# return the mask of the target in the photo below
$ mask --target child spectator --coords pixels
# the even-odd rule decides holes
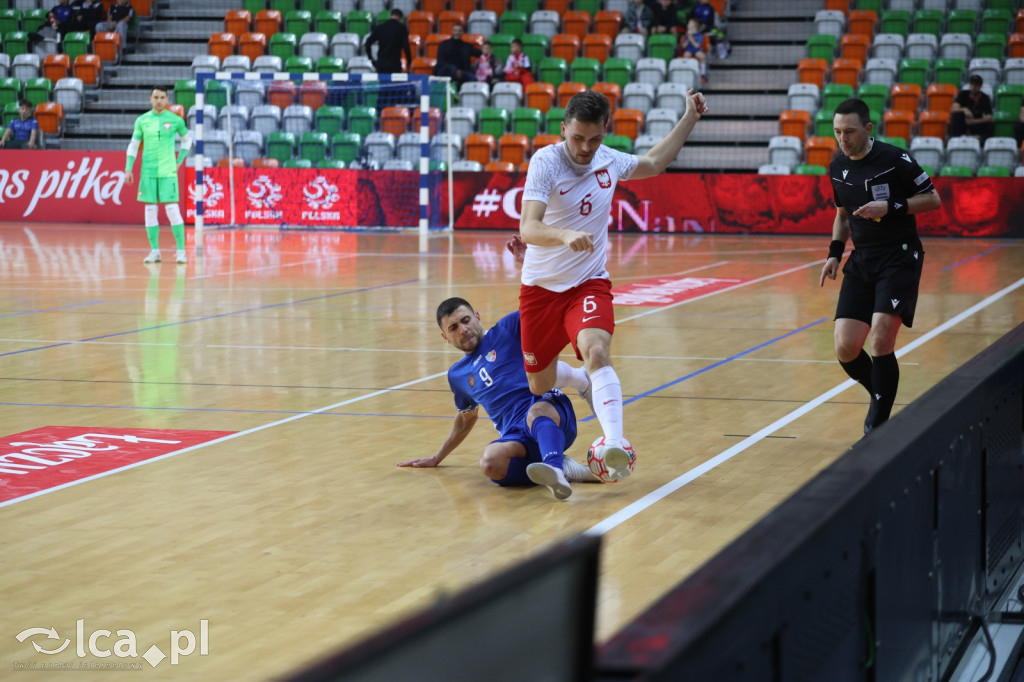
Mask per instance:
[[[36,120],[33,116],[33,106],[28,100],[22,99],[19,103],[19,118],[11,121],[0,139],[0,147],[19,149],[26,148],[33,149],[37,147],[38,125]]]
[[[691,58],[697,59],[699,63],[699,68],[702,82],[706,82],[706,55],[703,49],[704,34],[700,30],[697,18],[690,18],[687,24],[687,32],[680,39],[675,55],[676,57]]]
[[[477,82],[487,82],[490,87],[500,81],[503,74],[503,68],[493,53],[493,45],[487,40],[482,47],[482,53],[477,62],[476,75]]]
[[[633,0],[633,3],[628,7],[624,18],[624,22],[622,32],[628,32],[641,34],[646,38],[650,32],[654,17],[651,8],[644,3],[644,0]]]
[[[534,82],[534,78],[532,74],[532,65],[529,58],[523,51],[523,45],[521,40],[517,38],[512,40],[510,47],[510,53],[504,67],[505,77],[505,81],[521,83],[525,87]]]

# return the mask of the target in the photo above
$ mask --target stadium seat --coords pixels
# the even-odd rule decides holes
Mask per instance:
[[[610,107],[610,113],[614,114],[614,112],[619,106],[621,99],[621,89],[618,84],[602,81],[594,84],[591,88],[594,91],[605,95],[609,101]]]
[[[298,55],[311,58],[315,64],[321,58],[328,55],[329,49],[329,38],[326,33],[316,32],[308,32],[300,36],[298,47]]]
[[[918,33],[926,33],[938,36],[942,33],[942,28],[945,21],[945,15],[944,8],[941,10],[934,8],[923,7],[914,12],[913,18],[913,23],[914,31]]]
[[[294,34],[286,33],[276,33],[270,36],[268,46],[268,53],[279,57],[284,61],[296,55],[297,43],[297,38]]]
[[[275,34],[281,31],[282,27],[282,17],[281,12],[271,9],[265,9],[257,12],[254,22],[254,28],[255,32],[261,33],[270,38]]]
[[[836,36],[837,38],[846,32],[846,17],[844,13],[840,11],[828,10],[820,10],[815,14],[814,21],[814,32],[818,34],[826,34]]]
[[[285,131],[273,131],[266,138],[266,155],[271,158],[277,159],[282,164],[290,160],[294,155],[296,151],[296,138],[295,134]]]
[[[0,36],[12,32],[18,32],[21,28],[22,14],[19,9],[10,8],[8,9],[0,9]]]
[[[412,11],[407,18],[407,27],[410,34],[418,35],[425,39],[435,31],[435,17],[433,13],[424,11]]]
[[[699,63],[696,59],[690,58],[674,58],[669,63],[666,77],[669,82],[678,83],[688,89],[690,88],[699,89],[701,84],[701,78],[699,68]]]
[[[652,149],[661,139],[655,135],[647,134],[639,135],[634,142],[633,151],[634,155],[642,156]]]
[[[847,18],[850,34],[867,36],[869,42],[873,37],[878,24],[878,17],[876,12],[872,10],[862,9],[857,9],[849,12]]]
[[[614,38],[613,47],[613,53],[615,57],[629,60],[635,63],[644,57],[646,48],[644,36],[634,33],[622,33]]]
[[[897,71],[897,63],[893,60],[882,58],[873,58],[868,60],[864,66],[863,79],[865,83],[883,85],[890,88],[896,81]]]
[[[965,166],[960,166],[949,165],[942,167],[939,173],[939,177],[973,177],[973,172],[972,168]]]
[[[621,135],[607,135],[604,140],[604,144],[609,147],[618,151],[629,154],[633,153],[633,141],[628,137]]]
[[[361,42],[359,36],[353,33],[342,32],[336,34],[331,37],[329,46],[330,56],[342,58],[346,63],[352,58],[359,54]]]
[[[939,47],[939,55],[944,58],[952,58],[966,60],[970,58],[973,52],[973,42],[969,34],[946,33],[941,36]]]
[[[300,158],[290,158],[283,163],[282,167],[286,169],[311,169],[314,167],[313,162],[308,159]]]
[[[482,172],[485,166],[476,161],[464,160],[457,160],[452,163],[452,172]]]
[[[860,80],[863,65],[857,60],[839,58],[833,61],[831,69],[832,71],[832,79],[834,83],[846,84],[856,88]]]
[[[540,60],[537,67],[538,79],[542,82],[550,83],[556,87],[567,80],[568,72],[568,66],[565,59],[551,57],[547,57]]]
[[[653,58],[660,59],[666,64],[673,59],[678,40],[675,34],[654,34],[649,37],[647,43],[647,56]]]
[[[803,58],[798,64],[799,82],[816,84],[819,88],[823,88],[828,72],[828,64],[824,59],[810,58]]]
[[[564,108],[557,107],[553,107],[547,111],[545,118],[545,130],[547,134],[556,136],[561,140],[561,125],[564,121],[565,112]]]
[[[392,134],[396,139],[410,129],[411,117],[408,108],[399,106],[385,107],[381,112],[380,127],[380,131]]]
[[[807,133],[812,119],[811,113],[805,110],[791,110],[782,111],[779,118],[781,136],[794,137],[802,141],[807,137]],[[831,127],[831,114],[827,111],[829,118],[829,124]]]
[[[529,23],[530,33],[543,35],[550,39],[561,31],[561,17],[557,12],[550,10],[538,10],[531,13]]]
[[[487,163],[484,167],[484,172],[494,172],[492,173],[502,172],[511,173],[516,171],[516,166],[510,162],[500,161],[492,161]]]
[[[255,168],[280,168],[280,163],[277,159],[273,158],[262,157],[254,159],[250,162],[250,167]]]
[[[230,55],[225,57],[221,66],[221,70],[230,73],[245,73],[251,70],[251,61],[249,57],[242,55]]]
[[[621,88],[625,88],[633,79],[634,63],[627,59],[613,57],[608,59],[604,63],[604,80],[618,84]]]
[[[557,58],[563,59],[567,64],[571,64],[579,54],[580,48],[580,38],[573,34],[557,34],[552,37],[551,44],[551,56]]]
[[[246,167],[246,163],[245,159],[238,156],[232,158],[224,157],[219,159],[216,164],[216,167],[223,168],[233,167],[238,168],[242,168]]]
[[[458,159],[462,157],[463,142],[461,137],[448,133],[440,133],[431,138],[430,147],[430,157],[432,161],[443,161],[447,162],[449,157],[449,148],[452,159]]]
[[[610,10],[601,10],[594,15],[593,30],[594,33],[605,35],[609,37],[614,41],[620,34],[623,21],[623,16],[621,12]]]
[[[53,96],[53,100],[62,105],[65,115],[70,117],[81,113],[84,109],[84,89],[81,79],[70,77],[66,77],[59,80],[54,87]]]
[[[412,72],[416,74],[429,76],[432,75],[436,64],[436,60],[428,57],[417,57],[413,59]],[[482,85],[486,85],[483,82]]]
[[[283,131],[294,133],[297,139],[304,133],[313,129],[313,111],[311,107],[300,104],[292,104],[283,110],[282,114],[281,127]]]
[[[591,15],[584,11],[575,10],[565,12],[562,16],[563,31],[568,34],[575,35],[582,41],[590,34],[591,22]]]
[[[236,53],[238,40],[234,34],[230,33],[213,33],[208,40],[208,51],[209,55],[217,57],[221,61],[225,58]],[[97,41],[98,39],[101,34],[97,34]],[[105,59],[104,61],[110,61]]]
[[[803,141],[799,138],[788,136],[773,136],[769,141],[769,163],[773,165],[780,165],[788,167],[791,170],[801,163],[803,155]]]
[[[523,51],[530,59],[532,64],[537,65],[545,58],[549,50],[550,44],[550,40],[547,36],[540,34],[524,34],[521,38],[523,45]]]
[[[224,18],[224,32],[231,33],[240,38],[245,34],[252,30],[252,15],[248,10],[242,9],[233,9],[226,12]]]
[[[1011,168],[1004,166],[990,166],[986,165],[978,168],[976,175],[978,177],[1010,177],[1011,173],[1010,172]]]
[[[436,61],[439,44],[451,36],[447,34],[432,34],[424,37],[424,52],[425,56]]]
[[[947,15],[946,30],[949,33],[954,33],[972,35],[976,33],[977,13],[975,9],[957,7],[949,11]]]
[[[886,111],[883,116],[885,135],[888,137],[899,137],[909,142],[912,133],[915,117],[913,112],[902,110],[891,109]]]
[[[793,175],[804,175],[823,176],[828,175],[828,168],[816,165],[806,164],[799,164],[793,171]]]
[[[979,140],[975,138],[967,136],[949,138],[946,145],[947,165],[956,166],[971,168],[972,174],[981,164],[981,146]]]
[[[478,133],[467,136],[465,142],[465,158],[479,163],[485,165],[491,161],[496,155],[496,145],[495,136],[488,134]]]
[[[555,88],[552,84],[544,82],[535,82],[526,86],[525,91],[525,106],[533,108],[545,113],[553,106],[555,95]]]
[[[655,87],[666,81],[667,62],[659,58],[654,58],[646,57],[638,60],[635,64],[634,77],[634,82],[648,83]]]
[[[926,137],[933,137],[945,140],[947,136],[947,131],[950,118],[950,112],[948,108],[941,110],[927,110],[920,113],[919,120],[919,135]]]
[[[903,57],[904,43],[904,36],[893,33],[882,33],[875,36],[871,46],[871,57],[892,59],[897,62]]]
[[[405,160],[418,165],[421,157],[421,146],[419,133],[413,132],[403,134],[398,139],[396,145],[395,158],[401,160]]]
[[[508,82],[500,82],[495,85],[491,95],[491,106],[506,109],[511,111],[520,106],[523,98],[523,89],[521,84]]]
[[[369,134],[365,139],[364,144],[364,150],[371,161],[378,167],[393,159],[395,148],[395,137],[393,134],[381,131],[377,131]]]
[[[214,55],[196,55],[193,59],[191,65],[191,74],[193,79],[197,77],[197,74],[202,73],[214,74],[221,69],[221,58]]]
[[[927,166],[934,168],[941,168],[944,163],[944,142],[942,138],[937,137],[921,136],[919,135],[912,138],[910,142],[909,149],[915,159],[922,167]]]
[[[17,78],[23,82],[40,76],[41,60],[37,54],[21,54],[15,55],[13,59],[10,72],[13,77]]]
[[[24,96],[34,107],[40,103],[50,101],[53,89],[53,84],[49,79],[36,77],[29,79],[25,82]]]
[[[266,84],[262,81],[246,80],[239,80],[234,83],[236,93],[235,98],[236,103],[246,106],[251,111],[257,106],[264,104]]]
[[[907,58],[916,59],[923,59],[930,62],[934,60],[938,52],[938,40],[935,35],[923,33],[915,33],[907,36],[903,56]]]
[[[500,160],[513,163],[517,165],[526,160],[529,155],[529,139],[525,135],[509,134],[505,134],[499,138],[498,144]]]
[[[527,15],[519,11],[509,10],[500,14],[499,23],[500,33],[516,38],[520,38],[527,32],[528,19]]]
[[[675,110],[680,118],[686,110],[687,89],[683,85],[676,83],[667,82],[657,85],[655,105],[658,108],[665,108]]]
[[[250,129],[261,133],[266,138],[272,133],[280,130],[281,124],[281,110],[278,106],[270,104],[260,105],[252,109],[250,117]]]
[[[640,137],[647,136],[653,136],[660,140],[672,130],[677,122],[678,116],[673,109],[654,108],[645,113],[644,120],[643,133],[637,136],[637,141]]]
[[[38,129],[45,134],[59,136],[63,134],[64,116],[63,108],[61,104],[56,102],[41,102],[35,106],[35,110],[34,114],[37,121]]]
[[[73,66],[73,72],[75,77],[80,79],[87,88],[94,87],[98,87],[102,82],[102,64],[100,58],[94,54],[81,54],[74,59]]]
[[[617,109],[613,117],[613,130],[616,135],[622,135],[627,137],[631,140],[635,140],[643,131],[644,119],[644,115],[641,111],[634,109]]]
[[[284,64],[284,71],[292,73],[309,73],[313,71],[313,60],[308,57],[296,55],[285,59]]]
[[[611,56],[613,43],[611,37],[601,34],[592,33],[583,37],[582,42],[583,56],[590,59],[594,59],[603,64]]]
[[[265,35],[261,33],[245,33],[240,37],[239,44],[239,55],[245,56],[249,58],[251,62],[255,62],[259,57],[265,55],[267,48],[267,39]]]
[[[67,77],[71,70],[71,62],[68,56],[64,54],[49,54],[44,58],[42,66],[42,72],[43,76],[55,84],[60,80]]]
[[[1012,58],[1005,60],[1003,67],[1003,82],[1007,84],[1018,85],[1024,84],[1024,58]]]
[[[347,71],[351,74],[363,74],[374,73],[375,69],[372,64],[371,60],[367,57],[363,56],[355,56],[348,60],[348,66]]]
[[[362,150],[362,136],[357,133],[349,132],[339,132],[331,138],[331,153],[333,158],[341,161],[348,165],[355,161],[360,157]]]
[[[862,63],[867,61],[871,40],[869,36],[855,33],[849,33],[843,35],[840,40],[842,58],[860,60]]]
[[[915,84],[904,84],[898,83],[893,85],[890,91],[890,100],[893,109],[905,111],[915,114],[920,107],[921,99],[921,87]]]
[[[206,104],[201,108],[204,127],[208,130],[216,129],[217,123],[217,111],[216,107],[210,104]],[[186,119],[189,130],[194,130],[199,118],[200,108],[195,104],[189,107]]]
[[[954,85],[959,90],[960,86],[964,79],[963,74],[965,63],[963,59],[947,58],[940,58],[935,61],[935,71],[934,82],[944,84]]]
[[[1010,137],[990,137],[985,142],[983,148],[983,164],[986,166],[1001,166],[1009,169],[1013,169],[1018,165],[1019,151],[1014,138]]]
[[[880,116],[882,111],[886,109],[889,95],[889,87],[879,84],[873,84],[865,83],[858,88],[857,93],[857,97],[863,100],[868,106],[874,116],[876,115]]]
[[[285,33],[289,33],[300,36],[310,31],[312,27],[312,16],[309,11],[292,9],[284,13],[284,18],[283,29]]]
[[[926,104],[926,108],[930,110],[943,111],[949,111],[957,95],[957,87],[952,85],[937,83],[933,83],[927,86],[926,93],[927,100]]]
[[[655,90],[650,84],[644,83],[628,83],[623,90],[623,96],[622,105],[624,108],[635,109],[645,112],[654,107],[655,99]]]
[[[11,60],[10,56],[5,53],[0,53],[0,79],[2,79],[10,77],[10,60]]]
[[[816,85],[808,83],[795,83],[789,86],[787,93],[788,108],[791,110],[801,110],[812,113],[819,109],[821,99],[820,90]]]
[[[252,70],[259,73],[274,73],[283,71],[283,60],[279,57],[275,55],[263,55],[258,57],[253,61]]]
[[[228,130],[229,125],[232,132],[240,130],[248,130],[250,114],[248,107],[238,104],[233,104],[222,107],[219,111],[217,119],[217,127],[222,130]]]
[[[977,37],[975,48],[975,56],[977,57],[994,59],[998,60],[1002,59],[1007,40],[1005,34],[982,34]]]
[[[899,66],[898,81],[902,83],[913,83],[923,88],[927,84],[930,65],[928,61],[921,59],[913,59],[905,58],[900,61]]]
[[[263,156],[264,139],[262,134],[257,131],[247,130],[239,130],[232,135],[233,142],[234,154],[241,158],[247,165],[251,165],[254,160]]]
[[[826,137],[830,135],[834,135],[834,114],[831,110],[822,109],[815,113],[812,120],[812,136]]]
[[[466,28],[468,33],[481,35],[488,38],[497,32],[498,20],[498,16],[495,12],[486,10],[476,10],[469,13]]]
[[[13,58],[19,55],[29,53],[29,36],[27,32],[21,31],[10,32],[3,36],[3,46],[4,52]],[[84,35],[88,36],[88,32]]]
[[[576,94],[587,90],[586,86],[581,83],[567,82],[559,85],[556,91],[556,96],[559,108],[565,108],[569,100]]]
[[[367,36],[374,26],[374,20],[373,15],[370,11],[362,10],[353,10],[346,15],[345,22],[345,28],[347,32],[354,33],[358,35],[361,41]]]
[[[970,60],[968,67],[968,72],[969,76],[978,75],[982,77],[985,84],[993,86],[1000,81],[1002,68],[999,59],[983,58],[977,57]]]
[[[448,35],[452,34],[452,28],[455,24],[459,24],[465,27],[466,21],[466,15],[461,12],[453,11],[443,11],[438,13],[438,33]]]
[[[344,25],[344,16],[341,12],[334,10],[322,10],[314,13],[313,27],[316,32],[325,33],[330,38],[343,31]]]
[[[809,165],[815,165],[828,168],[837,151],[837,143],[834,136],[829,137],[815,136],[807,139],[804,145],[804,153],[805,163]]]
[[[469,135],[476,131],[476,124],[477,116],[475,111],[468,107],[452,107],[448,112],[448,131],[459,135],[464,139]]]
[[[1024,33],[1015,33],[1009,36],[1007,52],[1009,58],[1024,58]]]
[[[792,173],[792,169],[785,165],[769,164],[762,164],[757,171],[759,175],[789,175]]]
[[[822,91],[822,107],[831,114],[840,103],[855,96],[855,89],[848,85],[830,83],[825,85]]]
[[[479,82],[466,82],[461,85],[459,91],[459,101],[461,105],[471,108],[478,112],[489,106],[490,100],[490,89],[487,83]]]
[[[829,34],[813,34],[808,37],[806,45],[807,50],[806,54],[806,58],[822,59],[829,63],[835,58],[838,41],[836,36]]]

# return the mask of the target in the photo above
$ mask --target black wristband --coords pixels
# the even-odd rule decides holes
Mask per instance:
[[[888,211],[887,215],[902,215],[908,213],[908,204],[906,199],[902,198],[891,198],[887,200],[888,207]]]
[[[845,249],[845,242],[840,240],[831,240],[829,247],[828,258],[836,258],[837,260],[841,260]]]

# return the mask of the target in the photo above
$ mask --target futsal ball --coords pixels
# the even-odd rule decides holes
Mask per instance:
[[[635,467],[636,455],[633,447],[629,441],[624,438],[616,440],[601,436],[591,444],[587,456],[589,468],[603,482],[612,483],[625,478],[631,474]]]

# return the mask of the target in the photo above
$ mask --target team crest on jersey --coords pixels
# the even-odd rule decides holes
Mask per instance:
[[[486,356],[486,360],[489,362],[494,362],[496,359],[496,351],[492,349]]]
[[[523,354],[524,360],[526,364],[532,366],[537,366],[537,361],[535,355],[531,353],[524,351]]]
[[[168,131],[171,129],[171,125],[170,122],[164,122],[163,125],[164,129]]]
[[[600,187],[606,189],[611,187],[610,175],[607,170],[604,169],[596,171],[595,176],[597,180]]]
[[[475,388],[476,381],[475,380],[475,376],[473,375],[469,375],[468,379],[468,383],[471,389]]]

